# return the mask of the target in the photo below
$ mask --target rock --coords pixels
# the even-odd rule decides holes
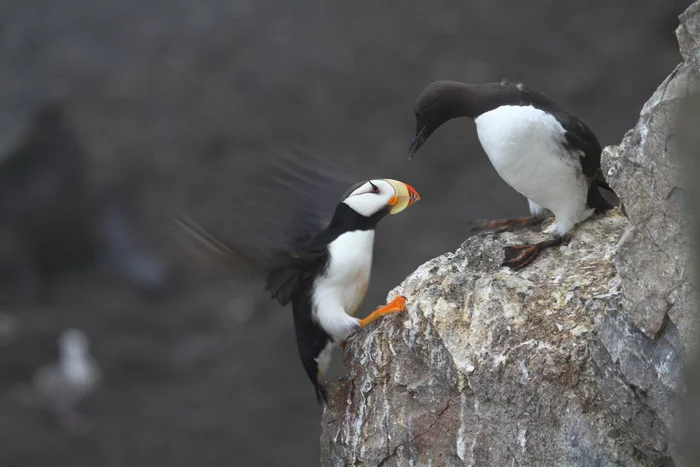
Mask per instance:
[[[637,126],[627,134],[620,145],[606,148],[603,157],[603,168],[607,181],[619,196],[630,222],[615,260],[616,267],[620,272],[624,292],[625,309],[633,324],[652,339],[656,337],[668,316],[680,327],[684,345],[689,348],[694,332],[692,302],[689,298],[694,291],[690,284],[692,270],[688,231],[688,214],[683,201],[687,190],[684,186],[679,154],[673,154],[676,123],[675,119],[682,103],[689,93],[700,89],[700,77],[688,63],[680,65],[662,84],[644,107]]]
[[[679,44],[679,49],[685,62],[694,62],[698,57],[698,37],[700,37],[700,4],[695,1],[679,18],[681,23],[676,31]]]
[[[696,2],[680,16],[681,23],[676,32],[684,62],[679,65],[660,86],[643,108],[637,125],[627,133],[619,146],[605,148],[603,156],[603,168],[607,181],[619,196],[630,219],[614,261],[621,278],[624,326],[608,332],[609,339],[601,339],[627,382],[643,392],[645,403],[656,412],[677,441],[681,433],[677,405],[686,392],[681,377],[682,363],[697,351],[698,318],[697,314],[696,281],[689,231],[691,225],[688,181],[684,175],[684,159],[697,151],[697,118],[686,112],[697,104],[700,88],[700,3]],[[629,338],[630,331],[643,333],[645,337]],[[614,348],[622,348],[627,355],[618,354]],[[676,451],[673,458],[678,464],[680,455]]]
[[[648,390],[652,387],[652,349],[642,351],[630,344],[647,338],[630,327],[618,309],[621,299],[620,280],[613,263],[616,246],[627,225],[627,219],[615,210],[607,216],[581,225],[570,245],[551,252],[519,274],[500,267],[504,246],[523,240],[534,240],[537,234],[482,235],[469,239],[460,249],[424,264],[389,295],[406,295],[409,304],[405,315],[389,318],[350,339],[344,356],[351,375],[332,385],[331,401],[324,415],[322,444],[324,465],[412,465],[506,465],[531,465],[545,459],[553,465],[648,465],[667,461],[668,430],[654,411],[647,407],[611,360],[618,360],[629,368],[643,368],[636,382]],[[624,334],[626,340],[610,353],[604,344]]]
[[[388,300],[401,293],[408,299],[406,313],[384,319],[348,339],[344,357],[350,375],[329,384],[329,402],[324,411],[321,436],[322,466],[404,466],[486,466],[497,465],[656,466],[689,465],[680,453],[680,402],[685,394],[683,367],[695,345],[696,303],[683,178],[676,149],[667,143],[676,135],[678,112],[688,96],[699,88],[700,1],[683,13],[677,34],[685,61],[669,76],[643,108],[637,126],[626,134],[620,146],[606,148],[603,157],[604,174],[625,207],[579,225],[570,244],[548,252],[523,271],[513,272],[499,267],[505,245],[536,240],[541,234],[526,232],[473,236],[458,249],[425,263],[389,294]]]

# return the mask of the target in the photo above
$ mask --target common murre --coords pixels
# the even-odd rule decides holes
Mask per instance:
[[[420,94],[414,108],[416,123],[415,136],[409,150],[409,159],[413,157],[433,132],[446,122],[454,118],[468,117],[474,120],[481,145],[498,173],[512,187],[528,199],[531,216],[523,218],[475,221],[474,228],[479,230],[494,229],[501,231],[537,224],[544,220],[547,210],[554,214],[558,223],[554,238],[531,245],[516,245],[506,248],[504,265],[517,270],[529,265],[543,249],[568,241],[572,228],[596,212],[601,212],[614,207],[599,193],[599,187],[612,191],[602,177],[600,167],[601,147],[595,135],[586,124],[562,108],[550,98],[521,84],[504,81],[475,85],[452,81],[439,81],[431,83]]]

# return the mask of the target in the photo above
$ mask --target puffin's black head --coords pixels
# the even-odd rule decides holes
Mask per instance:
[[[454,81],[436,81],[427,86],[418,97],[414,109],[416,120],[416,127],[415,136],[409,150],[409,159],[411,159],[433,132],[446,122],[452,119],[471,115],[469,85]]]

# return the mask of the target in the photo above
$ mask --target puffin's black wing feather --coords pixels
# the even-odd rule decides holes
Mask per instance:
[[[266,284],[266,288],[270,293],[272,298],[277,300],[282,306],[286,305],[295,298],[295,294],[302,290],[310,288],[312,280],[326,267],[328,260],[328,250],[326,248],[306,251],[301,251],[294,252],[289,255],[268,273]]]
[[[225,263],[228,270],[235,274],[242,273],[264,276],[271,294],[282,304],[288,303],[299,284],[326,264],[325,248],[309,248],[305,247],[328,223],[343,192],[350,183],[350,175],[321,158],[295,147],[273,153],[255,167],[252,173],[231,174],[230,184],[235,185],[237,193],[233,200],[214,204],[223,206],[217,216],[216,228],[207,226],[212,223],[197,222],[186,215],[176,216],[176,224],[210,259]],[[223,207],[234,203],[233,209],[228,212]]]
[[[281,212],[277,213],[275,218],[267,218],[269,226],[283,236],[281,242],[295,250],[306,243],[325,227],[330,220],[343,192],[352,183],[356,181],[347,170],[343,170],[336,164],[332,164],[328,161],[298,147],[294,146],[290,150],[284,151],[270,159],[259,183],[266,188],[267,193]]]

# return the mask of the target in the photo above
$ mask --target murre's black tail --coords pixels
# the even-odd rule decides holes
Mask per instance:
[[[606,190],[610,192],[614,193],[614,192],[607,182],[605,180],[601,179],[597,179],[596,178],[595,183],[598,187]]]
[[[590,185],[587,197],[587,206],[594,209],[596,213],[599,213],[607,211],[616,207],[604,198],[600,191],[599,185],[595,182]]]

